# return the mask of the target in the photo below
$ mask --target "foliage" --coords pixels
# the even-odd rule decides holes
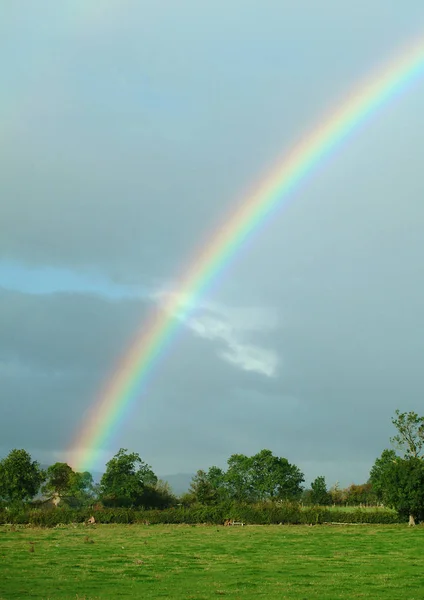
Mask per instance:
[[[207,480],[211,487],[212,491],[212,501],[216,503],[223,502],[228,499],[228,488],[226,479],[226,475],[224,471],[218,467],[213,466],[208,469],[207,475]]]
[[[400,413],[399,409],[395,411],[396,417],[391,420],[398,432],[391,440],[392,444],[399,449],[404,451],[406,457],[417,458],[421,456],[424,448],[424,417],[421,417],[413,411]]]
[[[172,491],[170,486],[166,481],[159,480],[153,485],[145,485],[143,491],[141,498],[139,500],[139,505],[146,509],[164,509],[174,505],[177,501]]]
[[[252,457],[252,482],[257,500],[276,499],[293,500],[299,498],[302,492],[302,484],[304,480],[304,476],[296,466],[289,463],[286,458],[274,456],[270,450],[263,450]]]
[[[274,456],[270,450],[263,450],[251,457],[241,454],[234,454],[227,460],[228,468],[226,472],[214,465],[206,472],[200,469],[193,478],[188,494],[184,495],[182,499],[183,504],[192,504],[196,502],[207,505],[212,505],[230,500],[237,502],[253,502],[277,499],[299,499],[302,492],[303,475],[295,465],[291,465],[286,459]]]
[[[370,481],[377,498],[381,503],[384,499],[384,492],[388,483],[388,476],[392,467],[396,460],[396,454],[394,450],[385,449],[382,453],[381,457],[377,458],[370,472]]]
[[[360,509],[348,510],[334,510],[321,506],[313,506],[304,508],[297,502],[226,503],[210,506],[197,504],[190,507],[179,506],[162,509],[103,508],[89,509],[52,508],[48,509],[32,509],[0,510],[0,523],[25,524],[48,527],[65,524],[86,522],[93,515],[97,523],[109,524],[113,523],[188,524],[209,524],[222,525],[227,520],[241,521],[247,524],[265,525],[288,524],[294,525],[299,524],[346,523],[398,523],[399,518],[396,512],[381,509],[367,510]]]
[[[370,474],[370,482],[372,483],[378,497],[388,506],[395,508],[401,516],[410,515],[410,524],[414,524],[416,519],[422,520],[424,516],[424,458],[422,454],[424,446],[424,417],[419,417],[416,412],[401,413],[398,409],[392,421],[398,432],[391,440],[396,447],[404,451],[404,458],[400,457],[392,450],[385,450],[380,458],[376,460]]]
[[[42,490],[44,494],[53,494],[60,497],[69,493],[72,485],[74,472],[70,466],[66,463],[57,462],[47,468],[46,475],[46,482],[43,487]]]
[[[106,465],[106,471],[102,477],[100,487],[102,500],[114,506],[141,506],[145,485],[155,486],[157,479],[150,466],[143,462],[137,453],[130,453],[125,449],[121,448],[118,452]]]
[[[234,454],[227,460],[228,468],[225,478],[228,488],[228,493],[230,498],[237,501],[254,501],[254,491],[251,476],[251,469],[252,459],[242,454]]]
[[[424,460],[414,457],[408,458],[397,458],[391,465],[385,474],[384,501],[387,506],[395,508],[402,517],[410,515],[415,519],[424,520]]]
[[[337,482],[330,488],[329,493],[331,499],[331,503],[335,505],[341,505],[345,503],[346,497],[345,491],[339,487],[339,483]]]
[[[228,468],[225,478],[229,498],[239,501],[248,502],[271,499],[281,499],[290,500],[299,499],[302,492],[303,475],[295,465],[290,464],[286,458],[274,456],[270,450],[265,449],[251,457],[240,454],[232,455],[228,461]]]
[[[8,456],[0,462],[0,498],[9,503],[18,503],[23,502],[32,498],[36,495],[45,476],[37,461],[32,461],[30,454],[22,449],[15,449],[10,452]]]
[[[73,472],[71,479],[71,483],[69,491],[70,496],[74,498],[82,505],[92,502],[96,494],[97,490],[90,472],[86,471],[84,472]]]
[[[209,480],[208,475],[204,470],[198,470],[191,482],[188,494],[189,502],[191,503],[196,502],[207,505],[215,503],[217,499],[217,493],[211,481]]]
[[[356,484],[351,484],[345,491],[345,497],[347,505],[375,505],[377,502],[377,496],[372,484],[369,482],[367,483],[358,485]]]
[[[66,504],[76,507],[81,507],[91,503],[95,495],[95,488],[92,475],[88,472],[74,472],[72,468],[66,463],[60,463],[58,462],[48,467],[46,473],[46,482],[42,489],[44,495],[53,495],[62,498]]]
[[[326,505],[330,504],[331,500],[330,494],[328,493],[324,476],[318,476],[311,484],[311,490],[310,499],[312,504],[321,505]]]

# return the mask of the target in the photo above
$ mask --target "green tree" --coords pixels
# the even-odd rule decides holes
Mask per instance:
[[[345,499],[345,491],[341,489],[340,490],[339,482],[337,482],[330,488],[329,493],[331,499],[331,503],[335,505],[341,505],[344,503]]]
[[[388,484],[388,477],[392,467],[395,462],[397,457],[395,451],[391,449],[385,449],[379,458],[377,458],[370,472],[369,480],[376,495],[377,500],[380,502],[384,501],[385,490]]]
[[[400,457],[392,450],[385,450],[380,458],[376,460],[370,474],[370,480],[378,497],[387,505],[395,509],[402,515],[409,514],[409,525],[415,525],[416,520],[424,519],[424,460],[423,456],[424,442],[424,417],[420,417],[414,411],[402,413],[397,409],[391,423],[397,428],[397,433],[391,440],[398,450],[403,451],[404,456]]]
[[[86,471],[87,472],[73,472],[71,479],[69,491],[69,496],[75,500],[78,506],[85,506],[92,503],[96,495],[96,487],[94,483],[93,478],[90,472]]]
[[[400,458],[398,457],[386,474],[386,484],[384,496],[385,502],[388,506],[394,508],[402,516],[409,517],[409,525],[415,525],[416,521],[424,519],[424,461],[416,457]]]
[[[304,476],[296,466],[289,463],[286,458],[274,456],[270,450],[264,449],[251,458],[251,480],[255,498],[259,500],[275,499],[294,500],[299,499],[302,492],[302,483],[304,480]]]
[[[189,490],[189,494],[193,499],[196,502],[207,505],[215,503],[217,499],[217,494],[215,489],[213,485],[209,479],[207,473],[203,470],[198,470],[196,474],[192,479]]]
[[[46,482],[42,489],[44,494],[52,494],[60,498],[66,495],[68,495],[71,489],[75,474],[71,467],[66,463],[57,462],[46,469]]]
[[[226,475],[224,471],[220,468],[215,466],[209,468],[207,475],[207,479],[212,487],[214,494],[214,499],[216,503],[222,502],[228,499],[228,492],[226,480]]]
[[[399,450],[403,451],[406,457],[410,457],[417,458],[421,456],[424,448],[424,417],[421,417],[413,411],[400,413],[399,409],[395,411],[396,417],[391,419],[398,432],[391,440],[392,444]]]
[[[150,484],[146,484],[143,489],[143,492],[140,501],[140,505],[147,509],[164,509],[176,504],[177,500],[168,482],[159,479],[154,485]]]
[[[128,449],[120,449],[118,452],[106,465],[106,471],[103,475],[100,484],[101,494],[102,500],[106,503],[116,506],[125,505],[140,505],[143,495],[145,485],[156,485],[157,479],[150,466],[143,462],[138,453],[128,453]]]
[[[312,504],[321,505],[327,505],[331,503],[331,498],[327,488],[324,476],[318,476],[311,484],[311,488],[310,499]]]
[[[73,472],[71,479],[70,493],[73,495],[80,493],[85,493],[92,494],[94,489],[94,484],[93,477],[91,473],[87,471],[83,472]]]
[[[375,504],[377,498],[371,482],[363,484],[352,484],[345,490],[346,496],[346,503],[349,505],[355,505],[357,506],[363,504],[367,505],[371,504]]]
[[[254,491],[252,479],[252,459],[246,455],[240,454],[234,454],[227,460],[228,468],[225,477],[230,498],[240,502],[254,500]]]
[[[10,452],[8,456],[0,462],[0,498],[9,503],[20,503],[31,499],[36,495],[45,476],[37,461],[32,461],[30,454],[22,449],[15,449]]]
[[[291,500],[299,499],[302,492],[303,473],[294,465],[290,464],[286,458],[274,456],[270,450],[264,449],[255,455],[250,457],[240,454],[232,455],[228,461],[228,468],[225,478],[229,496],[235,500],[245,502],[282,499]]]

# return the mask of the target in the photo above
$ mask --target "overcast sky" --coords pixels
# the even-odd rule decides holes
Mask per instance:
[[[424,3],[420,0],[402,2],[321,0],[114,0],[43,0],[28,2],[11,0],[0,7],[0,455],[21,446],[42,462],[62,460],[83,419],[126,347],[167,291],[173,289],[209,234],[301,135],[307,133],[365,77],[424,33]],[[390,442],[394,409],[424,411],[424,237],[424,78],[383,109],[347,142],[297,191],[290,205],[254,236],[185,324],[130,417],[100,451],[97,469],[121,446],[138,452],[159,474],[190,472],[216,464],[223,467],[231,453],[253,454],[265,447],[299,465],[309,480],[323,473],[329,483],[365,482],[373,461]]]

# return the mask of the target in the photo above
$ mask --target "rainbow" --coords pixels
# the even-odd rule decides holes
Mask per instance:
[[[336,110],[291,151],[235,210],[224,219],[222,226],[212,236],[179,283],[177,291],[167,299],[165,309],[158,309],[143,326],[128,351],[121,359],[108,383],[85,417],[70,448],[70,463],[78,470],[89,469],[94,465],[96,453],[107,444],[112,435],[122,425],[134,404],[145,390],[156,366],[173,339],[181,321],[190,313],[218,276],[228,265],[249,235],[263,225],[276,209],[281,207],[290,194],[322,160],[382,106],[395,97],[424,73],[424,42],[421,40],[363,84]]]

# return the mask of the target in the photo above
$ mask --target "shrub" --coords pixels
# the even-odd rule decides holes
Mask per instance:
[[[273,524],[311,524],[334,523],[354,523],[389,524],[404,522],[397,513],[381,509],[371,510],[355,509],[351,511],[328,509],[328,507],[313,506],[302,508],[300,504],[293,502],[246,504],[227,503],[212,506],[194,505],[189,507],[179,506],[174,508],[145,510],[137,510],[129,508],[102,508],[97,506],[93,509],[52,508],[46,509],[24,507],[11,509],[0,509],[0,523],[25,524],[46,527],[53,527],[61,524],[84,523],[93,515],[97,523],[130,524],[134,523],[167,524],[206,524],[221,525],[228,519],[242,522],[246,524],[268,525]]]

